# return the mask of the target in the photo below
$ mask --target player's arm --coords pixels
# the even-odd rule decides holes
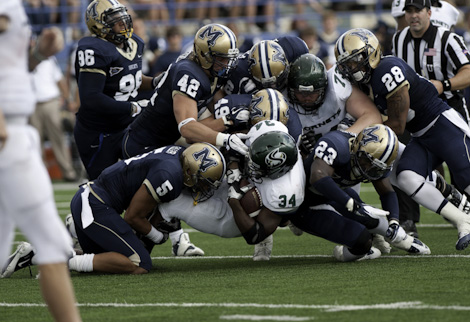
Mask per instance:
[[[124,115],[132,115],[132,106],[130,102],[122,101],[118,101],[103,93],[106,81],[106,77],[105,73],[81,71],[78,78],[79,95],[81,104],[81,108],[88,109],[99,109],[99,114],[106,115],[115,115],[119,114]]]
[[[402,135],[405,129],[408,113],[410,106],[410,98],[408,90],[408,86],[402,86],[387,97],[387,111],[388,119],[383,123],[389,127],[398,135]]]
[[[276,230],[280,223],[282,218],[265,207],[263,207],[258,215],[253,218],[248,215],[243,208],[237,198],[229,198],[229,204],[232,210],[236,224],[248,244],[256,244],[262,241]]]
[[[62,50],[64,46],[64,38],[61,30],[57,27],[50,27],[48,28],[44,28],[38,38],[36,43],[30,51],[28,65],[30,71],[34,70],[34,69],[39,63],[47,58],[56,54]]]
[[[352,86],[352,91],[350,96],[346,102],[346,111],[356,119],[353,125],[348,128],[348,131],[358,134],[366,127],[372,124],[382,124],[382,119],[381,114],[371,99],[363,92],[356,86]]]
[[[147,219],[147,217],[153,210],[157,206],[157,202],[148,191],[147,187],[143,184],[137,191],[133,197],[124,215],[124,220],[137,232],[144,235],[148,235],[152,229],[152,225],[150,223]]]
[[[6,129],[6,123],[4,115],[1,108],[0,109],[0,150],[3,148],[8,137],[8,133]]]
[[[389,212],[388,220],[396,219],[398,222],[399,218],[399,206],[398,199],[396,193],[391,184],[389,178],[382,178],[382,179],[374,181],[372,183],[380,198],[382,206],[382,209]]]

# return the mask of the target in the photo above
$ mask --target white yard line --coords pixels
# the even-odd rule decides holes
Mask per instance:
[[[338,304],[330,305],[325,305],[285,304],[271,304],[249,303],[171,303],[126,303],[78,303],[77,305],[81,307],[113,307],[120,308],[125,307],[129,308],[144,307],[214,307],[237,308],[256,308],[279,309],[309,309],[322,310],[326,312],[351,311],[364,310],[375,310],[379,309],[386,310],[406,309],[425,310],[441,310],[464,311],[470,311],[470,306],[448,305],[450,306],[440,305],[432,305],[423,303],[418,300],[413,302],[403,302],[363,305],[342,305]],[[0,302],[0,307],[46,307],[45,303],[10,303]]]

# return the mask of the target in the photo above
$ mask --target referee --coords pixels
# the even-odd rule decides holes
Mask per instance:
[[[439,27],[431,24],[431,0],[406,0],[404,8],[406,21],[410,25],[394,35],[392,49],[393,53],[407,62],[417,73],[431,81],[436,88],[441,98],[460,113],[468,123],[469,116],[462,90],[470,85],[470,55],[461,37],[443,27]]]

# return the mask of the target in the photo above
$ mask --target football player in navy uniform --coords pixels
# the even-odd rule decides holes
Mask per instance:
[[[88,6],[86,12],[86,25],[93,36],[83,38],[79,41],[76,53],[75,68],[76,72],[81,104],[77,114],[74,135],[80,157],[86,169],[90,180],[94,179],[107,167],[118,161],[122,157],[121,146],[122,137],[126,128],[141,111],[141,106],[136,102],[131,101],[137,96],[139,88],[146,89],[152,89],[152,78],[142,75],[142,58],[144,47],[144,41],[133,33],[132,20],[125,7],[116,0],[94,0]]]
[[[305,161],[305,169],[309,182],[307,191],[306,202],[301,206],[305,209],[298,218],[293,220],[300,227],[314,223],[313,227],[322,227],[331,225],[331,227],[341,227],[345,229],[318,229],[316,233],[320,232],[320,236],[347,246],[336,246],[334,253],[336,258],[341,261],[348,261],[357,259],[362,255],[355,250],[360,235],[366,236],[364,228],[371,233],[382,235],[393,246],[413,254],[430,254],[430,249],[419,240],[410,236],[398,224],[398,200],[390,182],[387,178],[398,153],[398,140],[394,132],[387,126],[380,124],[367,126],[358,136],[354,133],[343,131],[333,131],[326,134],[319,139],[312,152]],[[358,183],[371,181],[380,197],[383,210],[389,212],[387,216],[374,214],[374,210],[365,205],[352,187]]]
[[[195,36],[193,51],[173,64],[161,75],[149,105],[129,127],[123,141],[123,149],[124,157],[134,156],[159,147],[175,143],[181,136],[189,142],[205,142],[235,150],[242,154],[246,153],[247,149],[240,137],[220,132],[225,130],[225,123],[221,120],[210,117],[198,122],[198,118],[212,101],[214,95],[225,82],[227,77],[237,64],[238,51],[236,38],[233,32],[224,25],[216,24],[208,24],[199,29]]]
[[[134,274],[145,274],[153,267],[149,252],[137,235],[144,236],[153,244],[161,244],[169,238],[165,231],[157,230],[147,219],[157,206],[175,199],[187,188],[195,204],[211,197],[221,184],[226,172],[226,165],[222,154],[218,149],[207,143],[196,143],[186,148],[181,146],[173,145],[157,149],[136,157],[120,161],[104,170],[96,180],[87,182],[76,193],[71,202],[71,207],[74,230],[84,254],[73,256],[68,263],[70,270],[81,272],[89,272],[93,271],[109,273]],[[178,253],[178,247],[187,249],[187,235],[183,234],[173,252]],[[125,211],[124,216],[120,215]]]
[[[438,92],[432,83],[420,76],[400,58],[389,56],[383,57],[378,40],[371,31],[358,28],[345,32],[338,40],[335,47],[335,53],[339,69],[351,82],[362,85],[371,95],[380,111],[389,117],[384,123],[399,135],[406,129],[411,133],[412,138],[404,150],[396,167],[398,187],[420,204],[437,213],[454,224],[458,230],[457,250],[464,250],[470,243],[470,217],[456,207],[443,196],[435,186],[426,180],[434,168],[444,161],[455,175],[456,186],[468,195],[470,191],[470,160],[468,156],[468,147],[470,143],[470,129],[457,112],[438,97]]]

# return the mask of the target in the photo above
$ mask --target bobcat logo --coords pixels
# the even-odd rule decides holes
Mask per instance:
[[[200,165],[199,168],[201,172],[205,172],[209,169],[218,165],[218,164],[217,160],[209,157],[210,152],[209,148],[206,147],[199,151],[194,152],[192,156],[196,161],[200,161]]]
[[[268,154],[266,155],[265,160],[266,165],[271,169],[279,167],[285,163],[287,159],[287,154],[279,150],[279,148],[276,148]]]
[[[207,43],[209,47],[211,47],[215,46],[217,39],[221,37],[223,34],[221,31],[213,30],[213,26],[210,26],[200,33],[198,37],[202,40],[206,39],[207,37]]]
[[[371,142],[380,142],[379,138],[380,137],[376,134],[373,133],[379,130],[379,127],[377,126],[374,127],[371,127],[363,131],[363,140],[362,138],[363,145],[366,145]]]

